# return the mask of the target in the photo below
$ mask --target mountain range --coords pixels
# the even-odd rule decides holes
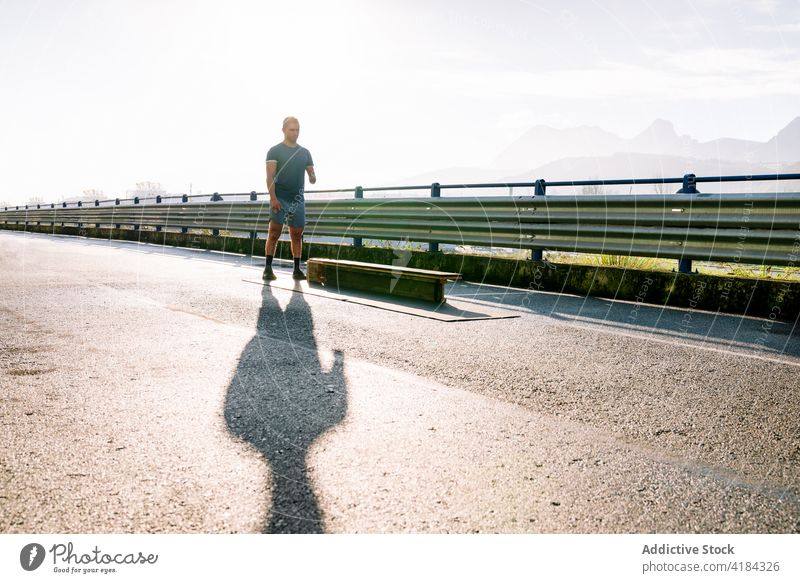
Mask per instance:
[[[452,167],[396,179],[387,184],[425,184],[435,182],[444,184],[486,182],[529,182],[539,177],[549,181],[564,180],[660,177],[678,177],[690,172],[700,176],[766,174],[778,172],[800,172],[800,115],[766,142],[732,138],[722,138],[701,142],[688,135],[678,135],[670,121],[658,118],[643,131],[632,138],[623,138],[596,126],[582,126],[574,128],[558,129],[543,125],[533,126],[496,156],[490,168]],[[742,189],[742,183],[714,184],[714,191],[728,192]],[[753,190],[775,190],[775,183],[753,183]],[[777,190],[789,189],[789,183],[780,183]]]

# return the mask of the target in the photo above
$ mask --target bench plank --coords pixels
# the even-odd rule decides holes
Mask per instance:
[[[312,262],[328,265],[338,265],[354,270],[389,272],[395,272],[397,271],[409,274],[416,274],[433,278],[458,279],[462,277],[459,273],[404,267],[391,265],[362,262],[347,260],[337,260],[325,258],[309,258],[308,263]]]
[[[330,287],[355,289],[436,302],[441,303],[445,301],[444,284],[449,279],[461,279],[461,274],[455,273],[345,260],[336,260],[324,258],[309,258],[307,262],[309,283],[317,283]]]

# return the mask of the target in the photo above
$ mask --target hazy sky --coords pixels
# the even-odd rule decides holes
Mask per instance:
[[[111,198],[145,180],[160,181],[169,192],[213,192],[265,191],[265,151],[282,140],[281,120],[293,114],[301,121],[300,143],[312,151],[321,188],[393,184],[395,179],[450,166],[489,167],[498,153],[535,123],[563,127],[593,124],[630,138],[659,117],[673,121],[678,132],[703,140],[725,137],[767,140],[800,113],[800,4],[799,0],[591,1],[460,0],[344,1],[0,0],[0,177],[0,201],[23,202],[35,194],[51,201],[95,187]]]

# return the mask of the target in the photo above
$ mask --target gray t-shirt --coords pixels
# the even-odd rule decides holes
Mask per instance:
[[[281,142],[271,147],[268,152],[266,160],[277,160],[277,167],[275,179],[276,196],[293,196],[304,193],[305,177],[305,167],[314,164],[309,150],[299,145],[292,148]]]

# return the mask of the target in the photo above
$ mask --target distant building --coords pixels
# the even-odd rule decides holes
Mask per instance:
[[[146,181],[137,183],[135,189],[126,191],[127,198],[141,197],[139,198],[154,198],[157,196],[166,196],[166,191],[159,182],[154,182]]]

